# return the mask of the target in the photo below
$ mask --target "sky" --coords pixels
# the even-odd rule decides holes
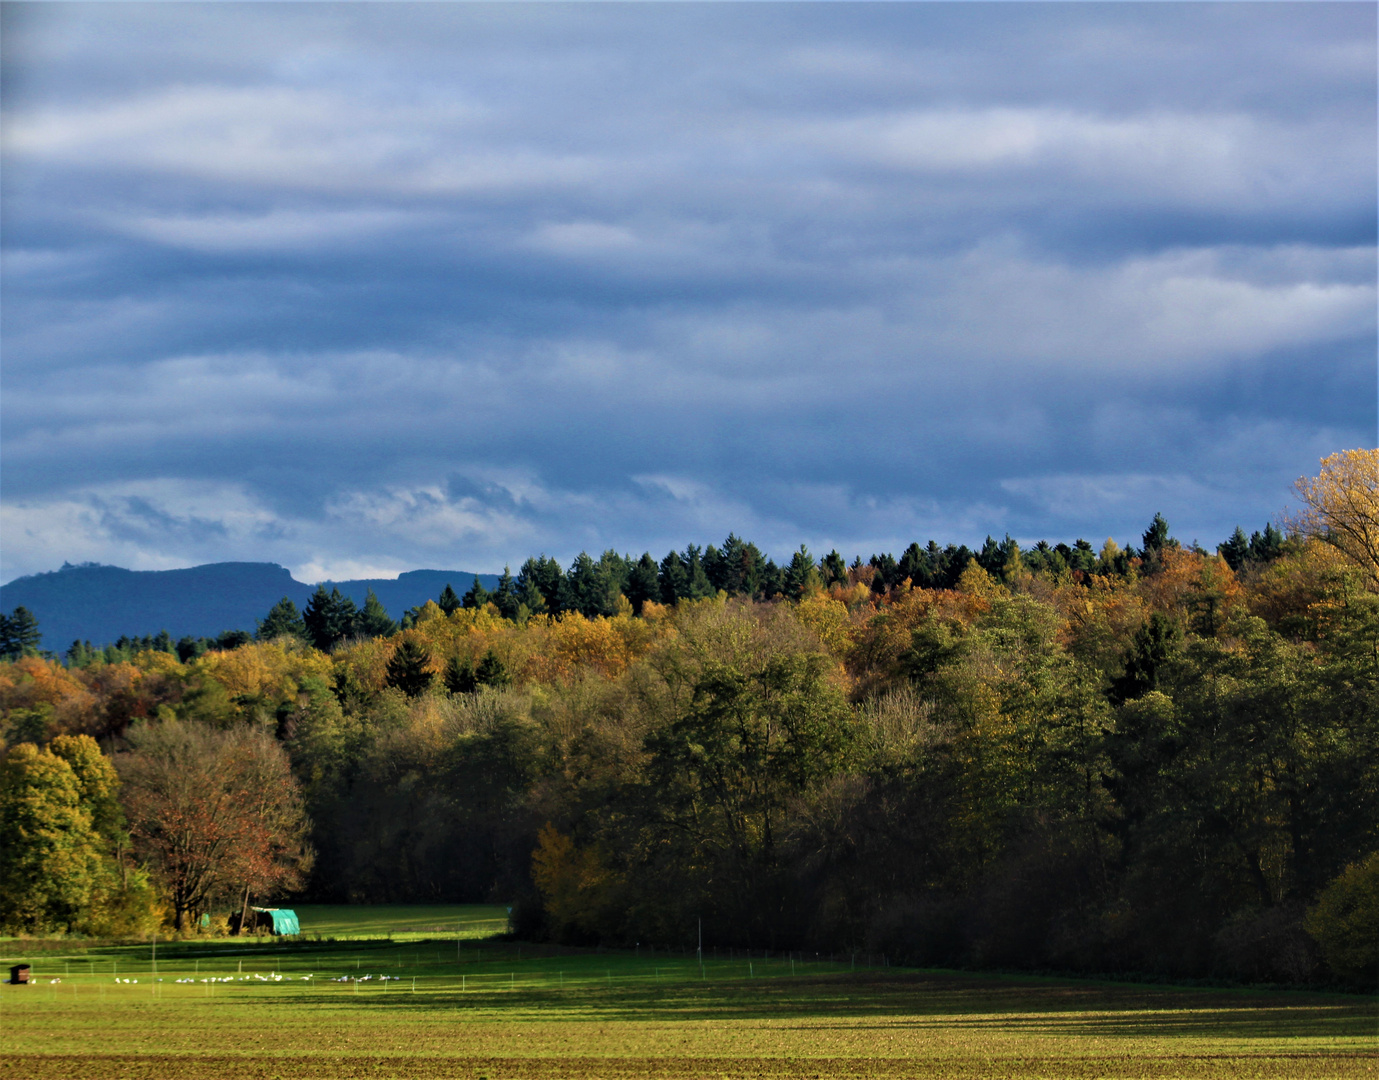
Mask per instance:
[[[278,561],[304,581],[388,575],[420,566],[495,572],[535,554],[666,551],[739,533],[780,559],[805,542],[814,554],[899,552],[910,542],[1134,540],[1160,511],[1180,539],[1214,547],[1238,524],[1258,530],[1287,508],[1291,482],[1335,450],[1376,445],[1376,6],[1372,4],[72,4],[4,4],[0,226],[0,581],[85,560],[151,570],[227,560]]]

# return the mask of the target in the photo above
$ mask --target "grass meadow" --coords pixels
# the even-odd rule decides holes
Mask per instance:
[[[938,1078],[1379,1077],[1379,1004],[1374,997],[1180,988],[898,969],[809,957],[718,952],[700,967],[692,954],[643,948],[612,952],[519,944],[492,936],[505,922],[502,908],[418,907],[331,908],[302,905],[302,940],[212,941],[151,944],[13,956],[33,963],[36,986],[0,986],[0,1077],[315,1080],[319,1078],[438,1078],[825,1077],[931,1077]]]

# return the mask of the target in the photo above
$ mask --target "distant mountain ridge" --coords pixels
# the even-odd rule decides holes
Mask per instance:
[[[0,587],[0,611],[8,613],[18,606],[26,607],[37,617],[45,649],[63,653],[77,639],[103,646],[123,636],[145,636],[166,629],[173,638],[212,636],[231,629],[252,632],[274,604],[286,596],[302,609],[317,586],[296,581],[287,569],[274,563],[228,562],[167,571],[137,571],[97,564],[65,565],[59,570],[18,578]],[[363,579],[323,583],[362,605],[370,588],[395,620],[405,611],[438,597],[447,583],[463,596],[477,576],[489,590],[497,586],[498,575],[424,569],[404,572],[396,579]]]

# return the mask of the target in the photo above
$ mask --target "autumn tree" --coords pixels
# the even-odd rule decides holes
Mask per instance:
[[[240,726],[218,729],[192,723],[170,721],[138,727],[128,735],[132,751],[118,763],[124,786],[122,798],[137,848],[167,893],[177,930],[187,927],[190,918],[216,904],[248,892],[255,895],[297,888],[311,861],[305,841],[308,824],[286,754],[271,736],[258,727]]]
[[[1366,570],[1373,583],[1379,586],[1379,449],[1358,449],[1338,452],[1322,459],[1320,473],[1315,477],[1301,477],[1293,486],[1305,507],[1293,522],[1305,534],[1319,537],[1330,543]]]

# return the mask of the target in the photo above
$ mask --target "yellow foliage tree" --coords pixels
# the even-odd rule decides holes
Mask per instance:
[[[232,698],[251,698],[274,702],[287,701],[295,698],[303,679],[310,677],[329,680],[332,667],[330,657],[314,649],[283,644],[281,640],[246,644],[232,650],[209,652],[195,662],[197,669],[223,685]]]
[[[1379,585],[1379,449],[1356,449],[1338,452],[1322,459],[1320,471],[1316,477],[1301,477],[1293,485],[1304,506],[1303,512],[1289,523],[1307,535],[1322,537],[1367,570],[1373,584]]]
[[[814,631],[833,657],[844,660],[852,643],[852,620],[846,603],[819,590],[801,599],[796,610],[799,620]]]
[[[601,909],[607,902],[611,878],[592,851],[578,848],[570,837],[563,835],[549,822],[538,832],[538,843],[532,855],[532,878],[540,894],[552,930],[557,939],[566,936],[570,930],[587,933],[596,930]]]

